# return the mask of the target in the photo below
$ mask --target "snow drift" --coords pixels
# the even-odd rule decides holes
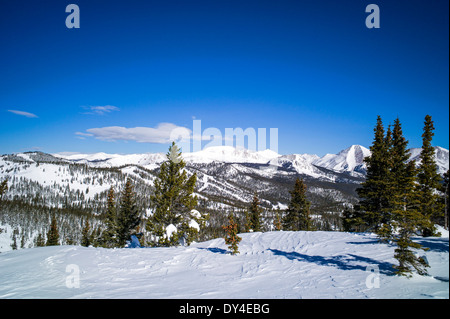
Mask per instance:
[[[428,276],[415,275],[410,279],[393,275],[392,267],[395,263],[393,246],[378,243],[376,236],[371,234],[332,232],[258,232],[241,234],[243,239],[239,246],[240,254],[236,256],[230,255],[222,238],[200,243],[195,243],[188,247],[117,249],[110,249],[74,246],[56,246],[17,250],[0,254],[0,298],[273,298],[449,298],[449,249],[448,232],[444,238],[414,238],[429,249],[425,254],[431,266]]]

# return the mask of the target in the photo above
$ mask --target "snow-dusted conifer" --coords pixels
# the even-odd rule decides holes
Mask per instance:
[[[388,185],[390,178],[390,159],[389,152],[391,140],[391,133],[389,129],[386,135],[381,117],[378,116],[376,125],[374,129],[374,138],[372,146],[370,147],[371,155],[363,159],[367,166],[366,180],[361,185],[362,187],[357,190],[360,200],[359,204],[353,215],[353,221],[363,223],[358,225],[352,225],[362,229],[372,229],[377,233],[389,219],[389,191]]]
[[[434,125],[430,115],[426,115],[424,125],[422,137],[423,139],[422,149],[419,157],[420,161],[417,177],[418,184],[416,190],[418,196],[420,211],[429,222],[428,225],[425,225],[422,230],[423,236],[430,236],[435,235],[436,231],[434,224],[442,217],[443,208],[438,191],[441,187],[440,182],[442,180],[437,170],[437,165],[435,159],[435,150],[431,144],[434,130]]]
[[[197,196],[193,195],[194,190],[197,179],[196,173],[189,177],[186,170],[184,169],[186,164],[182,158],[181,151],[173,141],[166,156],[167,160],[161,164],[159,174],[154,183],[154,194],[151,198],[154,214],[148,219],[146,229],[150,234],[151,238],[149,244],[153,246],[172,246],[179,245],[181,241],[188,245],[197,237],[198,231],[197,227],[191,227],[194,218],[191,213],[193,209],[197,206]],[[169,237],[167,231],[168,227],[175,228],[177,232],[171,231]]]
[[[8,188],[8,180],[6,179],[4,179],[0,185],[0,201],[2,200],[3,196],[6,192]]]
[[[256,192],[255,191],[252,202],[249,208],[249,213],[245,216],[248,218],[247,222],[248,226],[252,231],[256,232],[261,231],[261,214],[262,210],[260,206],[260,201],[258,197]]]
[[[110,248],[117,247],[118,245],[117,213],[116,204],[115,194],[113,186],[111,186],[108,192],[107,201],[107,206],[105,220],[105,224],[106,228],[102,235],[101,241],[101,245],[106,248]]]
[[[82,233],[81,246],[88,247],[91,245],[90,227],[89,221],[90,220],[86,219],[84,229],[83,227]]]
[[[46,246],[50,246],[59,245],[59,233],[57,227],[57,223],[56,218],[53,214],[52,218],[50,228],[47,234],[47,239]]]
[[[291,198],[286,215],[283,221],[283,229],[294,231],[305,230],[307,231],[312,230],[312,226],[310,214],[310,203],[306,197],[306,185],[302,179],[297,178],[295,183],[294,188],[290,193],[291,194]]]
[[[224,226],[223,227],[226,233],[225,238],[225,242],[230,250],[232,255],[238,254],[239,253],[238,246],[242,238],[238,236],[238,231],[237,224],[234,220],[234,216],[231,212],[228,217],[228,225]]]
[[[130,240],[132,234],[136,233],[136,229],[140,222],[140,215],[139,210],[136,204],[136,194],[134,191],[132,181],[128,177],[121,197],[120,206],[117,219],[117,228],[118,246],[121,247],[125,246],[127,240]]]

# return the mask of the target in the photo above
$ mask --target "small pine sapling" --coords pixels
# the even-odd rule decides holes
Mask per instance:
[[[242,239],[242,238],[238,236],[237,223],[234,221],[233,214],[230,214],[228,218],[228,225],[224,226],[223,227],[226,233],[225,238],[225,243],[229,246],[227,247],[231,250],[231,254],[234,255],[239,253],[238,246],[238,245]]]

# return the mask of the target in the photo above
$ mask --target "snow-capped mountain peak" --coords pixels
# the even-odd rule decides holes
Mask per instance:
[[[439,146],[433,148],[435,148],[435,160],[438,167],[438,171],[441,175],[445,173],[449,168],[449,150]],[[423,148],[412,148],[409,150],[410,156],[410,160],[411,160],[415,161],[417,165],[420,164],[420,156],[422,149]]]
[[[269,149],[261,151],[253,151],[243,148],[238,148],[231,146],[212,146],[196,152],[186,152],[182,154],[183,158],[189,163],[205,164],[214,162],[225,163],[241,163],[268,164],[293,169],[299,173],[316,177],[318,173],[316,167],[321,167],[341,173],[346,172],[356,176],[363,177],[366,170],[366,166],[364,162],[364,158],[371,155],[370,149],[360,145],[352,145],[336,154],[327,154],[322,157],[312,154],[297,154],[281,155]],[[118,154],[109,154],[100,152],[93,154],[52,154],[57,158],[72,162],[83,163],[98,167],[118,167],[126,165],[139,165],[150,169],[154,168],[167,159],[164,153],[155,153],[133,154],[122,155]],[[437,146],[435,156],[437,164],[439,168],[439,173],[442,174],[449,169],[449,152],[447,149]],[[419,159],[421,148],[410,148],[411,159],[419,163]],[[27,160],[31,160],[30,154],[20,154],[21,157]]]
[[[371,155],[370,150],[360,145],[353,145],[335,154],[327,154],[323,157],[314,161],[313,164],[322,167],[336,171],[341,172],[350,172],[354,171],[363,172],[365,168],[364,158]]]

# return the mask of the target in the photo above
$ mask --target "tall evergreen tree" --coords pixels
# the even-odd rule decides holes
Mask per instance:
[[[449,199],[449,171],[448,169],[444,176],[441,191],[443,195],[442,197],[442,201],[441,201],[444,207],[444,227],[447,231],[449,228],[449,217],[448,213]]]
[[[251,217],[249,213],[248,209],[243,213],[245,214],[244,219],[244,232],[250,232],[252,229],[252,222]]]
[[[255,193],[252,202],[249,208],[249,212],[248,216],[249,220],[248,222],[250,229],[251,229],[255,232],[261,231],[261,216],[262,210],[260,206],[260,202],[256,192]]]
[[[295,231],[304,230],[308,231],[312,229],[312,223],[310,215],[310,203],[306,197],[306,185],[302,179],[297,178],[293,190],[289,192],[291,193],[291,198],[286,215],[283,221],[283,229]]]
[[[281,213],[279,208],[277,208],[277,212],[275,214],[273,222],[273,225],[276,231],[281,231],[282,229],[282,222]]]
[[[419,274],[425,274],[427,265],[424,259],[416,256],[412,249],[423,249],[421,245],[412,241],[412,237],[418,229],[427,225],[427,220],[418,208],[420,202],[416,193],[416,180],[417,172],[414,161],[410,161],[410,155],[407,148],[408,142],[403,135],[400,119],[395,120],[392,132],[390,126],[385,137],[381,119],[378,116],[375,131],[375,137],[371,149],[372,155],[365,159],[367,166],[367,173],[366,180],[357,191],[360,199],[355,220],[362,219],[368,229],[373,229],[382,241],[393,242],[396,246],[394,257],[398,260],[397,273],[403,275],[410,275],[412,266]],[[350,222],[353,220],[347,216]],[[355,216],[348,215],[355,219]]]
[[[57,227],[57,223],[55,215],[53,215],[52,218],[49,231],[47,233],[47,239],[46,246],[50,246],[59,245],[59,233]]]
[[[427,274],[426,268],[430,265],[421,257],[417,256],[413,250],[418,249],[428,250],[418,243],[412,241],[412,237],[417,231],[421,227],[426,223],[426,219],[417,209],[417,201],[414,192],[414,182],[416,175],[415,163],[410,162],[406,165],[404,177],[398,182],[401,184],[395,194],[392,205],[392,228],[396,231],[392,235],[392,240],[397,245],[394,256],[400,264],[394,267],[399,275],[410,276],[413,267],[419,274],[423,275]]]
[[[17,242],[17,235],[19,234],[19,230],[17,228],[13,230],[12,239],[13,241],[11,245],[12,250],[16,250],[18,249]]]
[[[190,213],[197,205],[197,196],[193,195],[197,179],[196,173],[189,177],[186,170],[184,169],[186,164],[183,159],[180,150],[176,144],[172,143],[166,156],[167,160],[161,164],[158,176],[154,181],[155,193],[151,197],[153,212],[152,216],[148,219],[146,229],[151,234],[150,245],[157,246],[173,246],[183,242],[189,245],[191,241],[195,239],[198,234],[198,229],[191,227],[191,221],[200,218]],[[172,232],[169,239],[166,229],[171,225],[176,228],[176,232]]]
[[[225,238],[225,242],[228,246],[230,250],[232,255],[238,254],[239,253],[238,246],[242,238],[238,235],[238,231],[237,224],[234,220],[234,216],[231,212],[228,217],[228,225],[224,226],[223,227],[226,233]]]
[[[426,274],[426,267],[428,266],[422,258],[416,256],[412,249],[422,249],[421,245],[412,241],[411,237],[425,222],[424,216],[417,209],[417,197],[414,191],[415,187],[416,173],[415,163],[410,160],[410,154],[407,148],[408,141],[404,138],[398,117],[395,121],[392,136],[392,146],[390,152],[391,166],[388,190],[391,195],[389,199],[389,219],[385,224],[390,226],[379,236],[393,241],[396,245],[395,253],[394,257],[398,260],[399,264],[396,268],[399,275],[410,275],[412,266],[420,274]]]
[[[91,245],[90,225],[88,219],[86,219],[85,224],[85,225],[82,230],[82,233],[81,246],[88,247]]]
[[[121,247],[125,246],[127,240],[130,240],[131,235],[133,235],[136,231],[136,229],[140,222],[140,213],[136,203],[136,194],[134,191],[131,179],[128,177],[121,197],[120,206],[117,219],[117,232],[118,246]]]
[[[363,215],[361,214],[361,210],[359,205],[355,205],[354,208],[349,207],[345,207],[342,214],[342,226],[344,231],[347,232],[363,231],[365,227],[364,228],[364,224]]]
[[[355,211],[354,216],[358,221],[364,222],[364,225],[359,225],[361,228],[372,229],[377,232],[384,228],[383,225],[386,225],[389,219],[389,190],[388,186],[390,179],[389,175],[392,162],[390,159],[389,152],[391,141],[391,134],[390,127],[385,137],[384,128],[381,117],[378,116],[376,125],[374,129],[374,140],[372,146],[370,147],[371,155],[363,159],[367,167],[366,179],[357,190],[360,200],[358,207]]]
[[[422,137],[423,140],[422,149],[419,157],[420,161],[418,168],[417,182],[418,180],[417,191],[420,212],[429,220],[429,224],[425,226],[422,231],[423,236],[432,236],[436,231],[434,224],[438,222],[439,218],[442,218],[442,213],[443,209],[438,191],[441,187],[441,178],[437,170],[437,165],[435,161],[435,150],[432,145],[432,138],[434,135],[434,125],[430,115],[426,115],[424,125]]]
[[[0,185],[0,203],[2,199],[4,194],[5,194],[8,189],[8,181],[6,178],[5,181],[4,179]]]
[[[45,240],[44,236],[40,233],[39,233],[36,239],[36,242],[35,243],[36,247],[41,247],[45,246]]]
[[[118,246],[118,237],[117,218],[117,214],[115,194],[113,186],[111,186],[108,193],[107,200],[107,207],[105,219],[105,224],[106,228],[102,235],[101,241],[101,245],[106,248],[112,248]]]

